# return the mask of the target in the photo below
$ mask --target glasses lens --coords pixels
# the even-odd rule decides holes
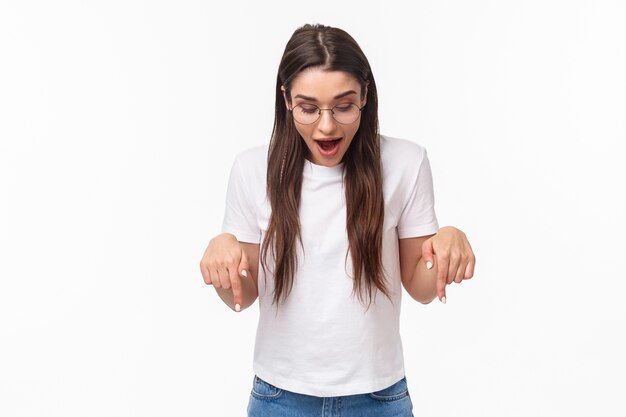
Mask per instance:
[[[354,104],[342,104],[334,107],[333,110],[333,114],[336,121],[343,124],[349,124],[355,122],[358,118],[360,114],[360,108]]]
[[[293,108],[292,113],[294,118],[298,123],[305,124],[314,124],[320,117],[321,110],[316,105],[308,104],[299,104]],[[360,109],[356,104],[350,103],[345,103],[333,107],[332,114],[336,121],[341,124],[350,124],[356,121],[360,115]]]
[[[316,105],[300,104],[293,108],[292,114],[295,120],[300,123],[305,124],[311,124],[315,122],[319,117],[319,109]]]

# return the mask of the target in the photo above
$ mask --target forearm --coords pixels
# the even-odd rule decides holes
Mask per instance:
[[[437,297],[437,268],[435,264],[431,269],[427,269],[423,257],[418,262],[411,280],[409,284],[408,292],[412,298],[421,303],[427,304]]]

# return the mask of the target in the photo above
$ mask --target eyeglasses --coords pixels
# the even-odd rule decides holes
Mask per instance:
[[[350,124],[356,121],[360,117],[361,111],[364,107],[360,107],[353,103],[346,103],[337,105],[330,109],[322,109],[315,105],[302,103],[289,110],[292,114],[295,121],[301,124],[308,125],[316,122],[320,119],[322,110],[330,110],[335,121],[341,124]]]

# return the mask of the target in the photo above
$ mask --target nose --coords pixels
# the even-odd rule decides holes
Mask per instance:
[[[321,132],[328,133],[332,132],[336,127],[336,122],[334,118],[332,113],[332,109],[323,109],[319,111],[321,111],[320,118],[318,121],[318,128]]]

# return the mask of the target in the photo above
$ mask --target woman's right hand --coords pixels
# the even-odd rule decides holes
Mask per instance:
[[[217,289],[221,288],[226,289],[232,288],[233,299],[235,304],[235,310],[239,312],[243,301],[243,294],[241,276],[248,277],[249,268],[247,256],[242,246],[233,234],[224,233],[212,238],[200,262],[200,267],[204,282],[208,285],[212,285]]]

